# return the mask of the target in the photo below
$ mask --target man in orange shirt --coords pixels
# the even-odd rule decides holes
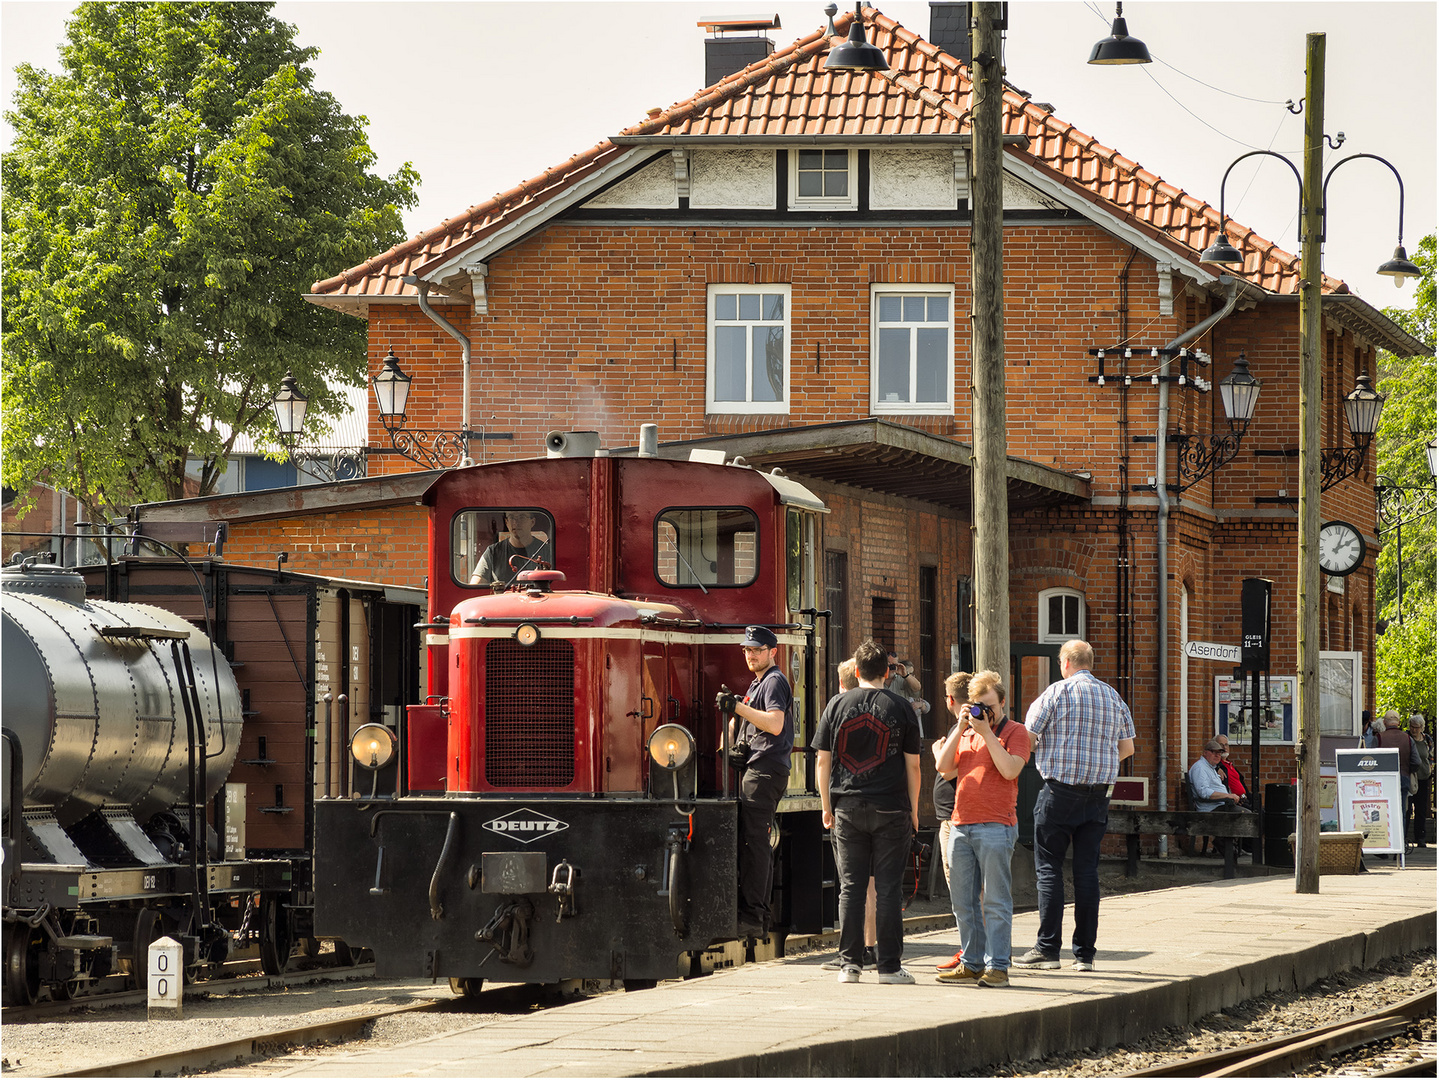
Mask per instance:
[[[940,983],[1004,988],[1009,985],[1013,909],[1011,883],[1011,860],[1018,833],[1017,806],[1018,777],[1031,753],[1031,738],[1024,725],[1009,721],[1004,714],[1005,693],[999,674],[983,670],[972,677],[968,689],[969,704],[960,710],[960,723],[935,757],[954,761],[957,772],[956,797],[949,838],[952,906],[960,934],[961,962],[954,970],[935,976]]]

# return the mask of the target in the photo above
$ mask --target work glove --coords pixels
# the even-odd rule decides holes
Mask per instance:
[[[715,703],[716,707],[720,713],[726,716],[730,716],[734,714],[738,698],[725,686],[722,687],[716,696]]]

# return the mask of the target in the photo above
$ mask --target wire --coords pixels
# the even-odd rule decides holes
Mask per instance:
[[[1168,63],[1159,57],[1154,55],[1151,50],[1151,58],[1165,67],[1190,80],[1217,92],[1242,100],[1264,104],[1287,104],[1287,102],[1275,100],[1254,98],[1232,92],[1206,82]],[[1085,6],[1091,10],[1100,21],[1106,24],[1110,24],[1110,19],[1093,2],[1086,2]]]

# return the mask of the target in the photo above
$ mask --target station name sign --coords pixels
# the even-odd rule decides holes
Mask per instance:
[[[1184,643],[1184,653],[1187,657],[1220,662],[1238,663],[1241,659],[1242,650],[1240,646],[1226,645],[1217,643],[1197,641],[1189,641]]]

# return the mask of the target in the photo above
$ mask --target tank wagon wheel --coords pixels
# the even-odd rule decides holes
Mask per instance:
[[[333,948],[334,965],[341,967],[354,966],[360,959],[359,954],[361,950],[353,949],[346,942],[335,938],[332,942]]]
[[[483,977],[449,977],[449,983],[452,993],[459,997],[468,998],[475,998],[480,994],[483,988],[484,981]]]
[[[5,965],[4,998],[6,1006],[26,1006],[34,1004],[38,998],[40,986],[38,964],[39,947],[44,943],[43,935],[38,929],[29,927],[24,921],[4,925],[4,959]]]
[[[287,966],[293,943],[288,917],[283,907],[282,896],[263,896],[260,902],[260,953],[262,969],[266,975],[276,976],[282,974]]]
[[[316,958],[320,954],[321,943],[319,938],[310,935],[302,938],[301,944],[303,952],[306,958],[312,960]]]

